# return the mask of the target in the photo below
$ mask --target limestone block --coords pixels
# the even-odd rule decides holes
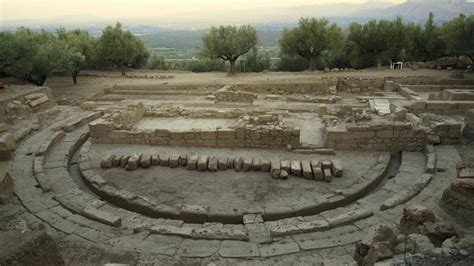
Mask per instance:
[[[183,154],[185,155],[180,155],[179,158],[179,164],[182,166],[186,166],[187,164],[187,159],[188,159],[187,155]]]
[[[289,172],[290,172],[291,168],[291,166],[290,161],[286,160],[282,160],[281,163],[281,167],[280,167],[281,169],[286,171]]]
[[[160,158],[160,165],[163,166],[170,166],[170,157],[168,156],[163,156],[161,157]]]
[[[242,171],[244,162],[244,159],[241,157],[238,158],[238,159],[234,161],[235,170],[239,172]]]
[[[302,171],[301,162],[298,160],[295,160],[291,161],[291,173],[296,176],[302,176]]]
[[[145,168],[149,168],[151,164],[151,155],[147,154],[145,154],[141,156],[140,163],[140,167]]]
[[[197,170],[200,171],[205,171],[207,170],[208,162],[209,159],[208,156],[199,156],[199,158],[197,162]]]
[[[469,178],[474,179],[474,169],[470,168],[464,168],[460,170],[458,174],[458,178]]]
[[[332,169],[332,174],[336,177],[342,177],[343,173],[343,171],[342,162],[339,160],[332,160],[332,166],[331,171]]]
[[[141,154],[134,154],[134,155],[130,157],[127,163],[126,168],[128,170],[136,170],[138,168],[141,156]]]
[[[321,160],[321,165],[322,169],[331,169],[332,167],[332,162],[329,160],[323,160],[322,162]]]
[[[287,171],[285,170],[281,170],[280,172],[279,179],[287,179],[289,175]]]
[[[302,170],[303,176],[306,179],[313,179],[313,173],[312,171],[310,162],[307,160],[303,160],[301,163]]]
[[[274,179],[278,179],[280,175],[281,168],[280,165],[280,161],[276,160],[272,160],[271,164],[271,168],[270,173],[272,178]]]
[[[113,162],[116,156],[114,155],[107,155],[106,157],[101,160],[101,167],[104,169],[108,169],[113,167]]]
[[[116,156],[113,160],[113,167],[119,167],[122,159],[124,156]]]
[[[263,160],[262,163],[261,171],[265,172],[269,172],[271,168],[271,162],[267,160]]]
[[[215,140],[217,138],[216,135],[216,131],[201,131],[200,134],[200,138],[203,140]]]
[[[196,170],[197,168],[197,163],[199,158],[198,155],[191,155],[188,160],[188,163],[186,168],[189,170]]]
[[[179,162],[180,156],[178,155],[172,155],[170,158],[170,167],[172,168],[176,168],[180,165]]]
[[[261,171],[262,169],[262,163],[260,159],[258,159],[254,158],[253,160],[252,167],[251,167],[253,171]]]
[[[230,169],[234,168],[234,158],[228,158],[227,163],[227,168]]]
[[[331,169],[323,169],[324,179],[327,182],[331,182],[332,180],[332,176]]]
[[[222,171],[227,169],[228,162],[228,158],[222,157],[223,158],[219,158],[218,163],[218,169]]]
[[[152,154],[151,161],[151,165],[158,166],[156,165],[160,165],[160,156],[157,154],[153,155]]]
[[[208,163],[208,170],[211,172],[216,172],[218,169],[218,161],[216,157],[211,156],[210,158],[209,156]]]
[[[195,223],[203,223],[207,221],[208,219],[209,207],[197,205],[193,205],[183,204],[181,206],[181,218],[186,221],[188,222]]]
[[[123,156],[121,159],[120,163],[120,167],[125,168],[127,166],[128,162],[131,157],[132,156],[127,155],[129,156]]]
[[[231,129],[221,129],[217,130],[217,135],[216,133],[217,139],[235,139],[236,137],[235,131]]]
[[[245,172],[247,172],[251,170],[253,162],[253,158],[248,158],[248,157],[244,159],[243,164],[242,170]]]

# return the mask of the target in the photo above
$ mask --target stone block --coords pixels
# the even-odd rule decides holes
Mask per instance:
[[[279,179],[283,179],[284,180],[288,179],[289,173],[285,170],[281,170],[279,175]]]
[[[134,155],[130,157],[128,161],[126,166],[126,170],[134,170],[138,169],[139,164],[141,156],[141,154],[134,154]]]
[[[270,173],[272,178],[275,179],[279,179],[281,169],[280,165],[280,161],[276,160],[273,160],[271,163],[271,168]]]
[[[200,138],[203,140],[215,140],[217,138],[216,131],[201,131],[200,134]]]
[[[140,163],[140,167],[145,168],[149,168],[151,164],[151,155],[147,154],[145,154],[141,156]]]
[[[306,179],[313,179],[313,173],[312,171],[310,162],[307,160],[303,160],[301,163],[301,165],[303,176]]]
[[[227,163],[227,168],[230,169],[234,168],[234,160],[235,162],[234,158],[228,158]]]
[[[115,155],[107,155],[106,157],[101,160],[101,167],[104,169],[108,169],[113,167],[113,162],[116,157]]]
[[[284,171],[290,172],[291,168],[291,164],[290,161],[286,160],[282,160],[280,164],[280,167],[282,170],[286,170]]]
[[[271,168],[271,162],[267,160],[263,160],[262,162],[261,160],[262,165],[261,167],[261,171],[265,172],[269,172]]]
[[[262,169],[262,163],[260,159],[258,159],[254,158],[253,161],[251,169],[254,171],[261,171]]]
[[[208,156],[199,156],[199,158],[197,162],[197,170],[200,171],[205,171],[207,170],[208,162],[208,158],[209,160]]]
[[[203,223],[208,221],[208,217],[209,207],[197,205],[193,205],[183,204],[181,206],[181,219],[189,223]]]
[[[323,169],[324,179],[327,182],[331,182],[332,180],[332,174],[331,169]]]
[[[342,177],[343,173],[343,171],[342,162],[339,160],[332,160],[332,168],[331,168],[333,176],[338,177]]]
[[[235,139],[236,137],[235,131],[231,129],[220,129],[218,130],[217,131],[217,139]]]
[[[243,168],[244,160],[242,157],[239,157],[238,159],[234,161],[234,166],[235,170],[239,172],[242,171]]]
[[[296,176],[302,176],[302,171],[301,162],[298,160],[295,160],[291,161],[291,173]]]
[[[152,155],[151,158],[151,165],[160,165],[160,155],[156,154],[154,155]]]
[[[252,169],[253,159],[254,158],[248,158],[248,157],[244,159],[243,164],[242,170],[245,172],[247,172],[251,170]]]
[[[170,157],[168,156],[161,156],[160,159],[160,165],[165,167],[170,166]]]
[[[311,169],[312,167],[313,176],[314,180],[321,181],[325,180],[324,179],[324,175],[322,170],[321,163],[318,161],[311,161]]]
[[[188,163],[186,168],[189,170],[196,170],[197,168],[197,163],[199,158],[198,155],[191,155],[188,160]]]
[[[186,166],[187,164],[188,156],[184,154],[185,155],[180,155],[179,158],[179,164],[182,166]]]
[[[210,158],[209,156],[208,163],[208,171],[212,172],[216,172],[218,169],[218,161],[216,157],[211,156]]]
[[[120,167],[125,168],[127,166],[128,162],[131,157],[132,156],[127,155],[129,156],[123,156],[121,159],[120,163]]]
[[[119,167],[120,165],[121,159],[122,161],[123,156],[116,156],[113,160],[113,167]]]
[[[172,155],[170,158],[170,167],[172,168],[176,168],[180,165],[179,160],[180,160],[180,156],[178,155]]]
[[[218,160],[218,169],[222,171],[226,170],[228,165],[228,158],[223,157]]]
[[[331,169],[332,167],[332,162],[329,160],[323,160],[322,162],[321,160],[321,165],[322,169]]]

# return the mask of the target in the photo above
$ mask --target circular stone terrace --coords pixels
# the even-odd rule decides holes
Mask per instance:
[[[217,256],[230,262],[235,262],[242,258],[269,258],[303,252],[334,263],[352,262],[354,243],[360,241],[371,225],[381,221],[396,225],[402,212],[402,204],[411,201],[421,201],[433,208],[438,216],[444,216],[443,212],[436,206],[442,191],[448,185],[459,156],[453,146],[438,146],[436,150],[440,166],[447,171],[433,175],[424,174],[426,163],[425,152],[402,152],[400,165],[386,153],[370,153],[346,152],[331,156],[306,155],[273,150],[193,149],[138,145],[115,145],[91,144],[88,140],[88,122],[100,117],[100,113],[83,112],[76,117],[53,124],[27,139],[17,150],[10,172],[17,186],[16,193],[24,206],[38,218],[53,228],[68,235],[74,235],[95,243],[108,245],[114,248],[158,256],[188,258],[213,258]],[[131,154],[138,152],[159,153],[165,155],[181,153],[221,156],[290,159],[340,159],[344,166],[344,175],[328,183],[290,176],[288,180],[273,180],[267,172],[236,172],[232,170],[213,172],[202,172],[159,166],[129,171],[119,168],[103,170],[99,166],[100,158],[107,154]],[[172,218],[153,217],[147,210],[155,209],[163,204],[178,205],[200,204],[223,209],[252,206],[260,212],[242,213],[242,220],[229,222],[189,221],[182,213],[194,214],[190,220],[198,217],[193,209],[180,209],[181,213]],[[293,208],[290,217],[281,218],[277,216],[269,217],[269,206],[280,206],[303,199],[311,198],[315,204],[324,203],[324,208],[314,208],[309,212],[299,213],[297,208]],[[99,194],[100,189],[115,196],[108,198]],[[152,203],[140,201],[148,197]],[[387,181],[389,175],[395,176]]]

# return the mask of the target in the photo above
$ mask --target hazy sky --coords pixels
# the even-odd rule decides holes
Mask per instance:
[[[37,19],[66,18],[69,16],[90,15],[102,18],[132,17],[167,16],[181,13],[210,11],[216,9],[231,9],[240,10],[258,7],[271,7],[293,5],[323,4],[327,3],[342,2],[360,3],[367,2],[367,0],[338,0],[334,1],[326,0],[165,0],[76,0],[0,0],[0,17],[2,20],[25,19]],[[400,3],[405,0],[387,0],[386,2]]]

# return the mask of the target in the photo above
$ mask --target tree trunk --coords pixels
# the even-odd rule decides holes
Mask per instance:
[[[72,73],[73,83],[76,84],[77,84],[77,79],[78,71],[73,71]]]
[[[230,60],[230,66],[229,73],[227,74],[231,75],[235,75],[235,60]]]
[[[316,61],[314,57],[310,57],[309,62],[310,60],[310,64],[309,69],[310,71],[314,71],[315,69]]]

